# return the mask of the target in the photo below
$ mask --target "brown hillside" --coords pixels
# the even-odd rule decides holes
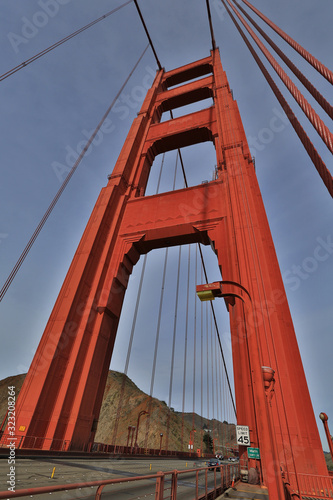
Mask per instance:
[[[15,392],[17,397],[21,389],[23,382],[25,378],[26,374],[22,374],[20,375],[7,377],[7,378],[0,381],[0,426],[6,414],[8,406],[8,387],[15,386]]]
[[[162,446],[165,450],[168,433],[168,449],[187,451],[193,419],[193,413],[185,413],[183,418],[181,413],[170,411],[166,403],[155,398],[151,398],[137,387],[126,375],[113,371],[109,371],[108,377],[105,389],[102,406],[95,438],[96,442],[112,444],[116,434],[115,443],[126,446],[129,426],[136,426],[140,410],[149,411],[149,430],[147,426],[148,420],[147,415],[141,416],[138,437],[138,446],[144,447],[147,437],[147,447],[158,449],[160,445],[160,434],[163,433]],[[235,425],[204,419],[195,413],[194,418],[195,437],[194,444],[194,450],[200,448],[203,435],[202,425],[204,425],[211,436],[214,428],[216,451],[223,451],[217,446],[223,442],[235,443]],[[24,380],[25,374],[5,378],[0,383],[0,423],[4,417],[7,407],[8,386],[14,385],[16,389],[16,395],[18,395]]]

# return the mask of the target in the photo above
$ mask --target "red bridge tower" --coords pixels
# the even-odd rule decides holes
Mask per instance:
[[[260,449],[261,460],[249,459],[249,466],[257,467],[273,499],[283,497],[281,467],[290,474],[301,473],[327,475],[327,470],[281,276],[252,160],[237,105],[233,99],[225,73],[222,68],[218,50],[214,50],[209,57],[169,72],[159,71],[134,122],[106,187],[102,189],[65,280],[21,391],[17,407],[17,429],[25,447],[29,447],[29,436],[38,436],[40,447],[46,449],[70,448],[77,451],[93,442],[128,278],[140,256],[156,248],[195,242],[213,246],[219,263],[223,280],[220,291],[226,300],[230,316],[237,414],[238,425],[249,425],[251,445]],[[213,141],[216,151],[219,178],[206,184],[153,196],[144,196],[150,169],[156,156],[161,153],[205,141]],[[207,98],[213,97],[214,106],[160,124],[161,113]],[[240,457],[246,456],[246,447],[240,447]]]

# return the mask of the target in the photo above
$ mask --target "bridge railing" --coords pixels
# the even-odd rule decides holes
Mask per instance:
[[[145,476],[128,477],[116,479],[79,483],[25,489],[14,491],[6,491],[0,492],[0,500],[6,499],[55,493],[61,491],[78,490],[86,488],[96,488],[95,495],[95,500],[100,500],[103,494],[103,490],[106,486],[132,482],[141,482],[147,480],[155,480],[155,500],[163,500],[166,494],[168,499],[177,500],[178,477],[183,478],[185,475],[194,474],[195,480],[193,491],[195,490],[194,500],[201,500],[211,498],[216,498],[216,494],[220,493],[232,485],[232,482],[239,478],[239,465],[227,465],[214,467],[214,486],[209,486],[208,479],[213,478],[206,467],[202,467],[194,469],[178,470],[157,473]],[[84,491],[81,495],[85,495]]]
[[[77,452],[114,454],[121,455],[130,455],[169,456],[194,458],[198,457],[197,453],[191,452],[184,452],[168,450],[168,451],[159,449],[149,448],[124,446],[101,443],[94,442],[96,443],[83,444],[80,446],[73,446],[70,440],[44,438],[33,436],[27,436],[3,434],[0,439],[0,448],[8,449],[12,445],[18,450],[23,449],[27,451],[30,450],[44,450],[60,452],[65,452],[72,451]]]
[[[129,446],[117,445],[113,445],[94,442],[91,448],[91,452],[106,453],[126,455],[132,454],[135,455],[169,456],[180,457],[197,458],[198,454],[195,452],[178,451],[174,450],[168,450],[149,448]],[[207,455],[207,457],[214,456],[212,455]]]
[[[68,451],[71,443],[69,440],[55,439],[44,438],[33,436],[12,435],[8,434],[3,434],[0,439],[0,448],[9,448],[13,445],[17,451],[22,448],[29,450],[45,450]],[[88,451],[88,446],[82,446],[82,450],[75,450],[78,451]]]
[[[333,500],[333,477],[329,476],[314,475],[298,473],[296,482],[296,474],[289,474],[290,478],[290,483],[293,491],[300,496],[300,498],[310,497],[330,499],[331,497]]]

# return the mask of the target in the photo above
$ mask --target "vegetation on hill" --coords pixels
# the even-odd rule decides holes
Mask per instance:
[[[222,448],[222,443],[230,443],[235,446],[235,425],[206,419],[196,414],[176,412],[169,408],[166,403],[155,398],[151,398],[143,392],[126,376],[118,372],[110,371],[108,375],[99,422],[95,438],[97,442],[114,443],[114,430],[117,426],[117,435],[116,442],[120,445],[126,445],[128,436],[128,426],[137,426],[138,415],[142,411],[149,411],[149,417],[146,413],[140,418],[140,422],[137,442],[138,446],[159,449],[161,436],[163,433],[162,444],[163,449],[188,451],[189,441],[193,442],[193,450],[201,449],[204,433],[209,433],[214,441],[215,451],[226,452]],[[208,452],[204,445],[203,451]],[[121,406],[118,405],[121,400]]]

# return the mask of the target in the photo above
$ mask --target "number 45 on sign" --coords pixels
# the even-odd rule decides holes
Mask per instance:
[[[236,435],[237,443],[240,445],[246,446],[250,446],[250,438],[249,427],[247,426],[236,425]]]

